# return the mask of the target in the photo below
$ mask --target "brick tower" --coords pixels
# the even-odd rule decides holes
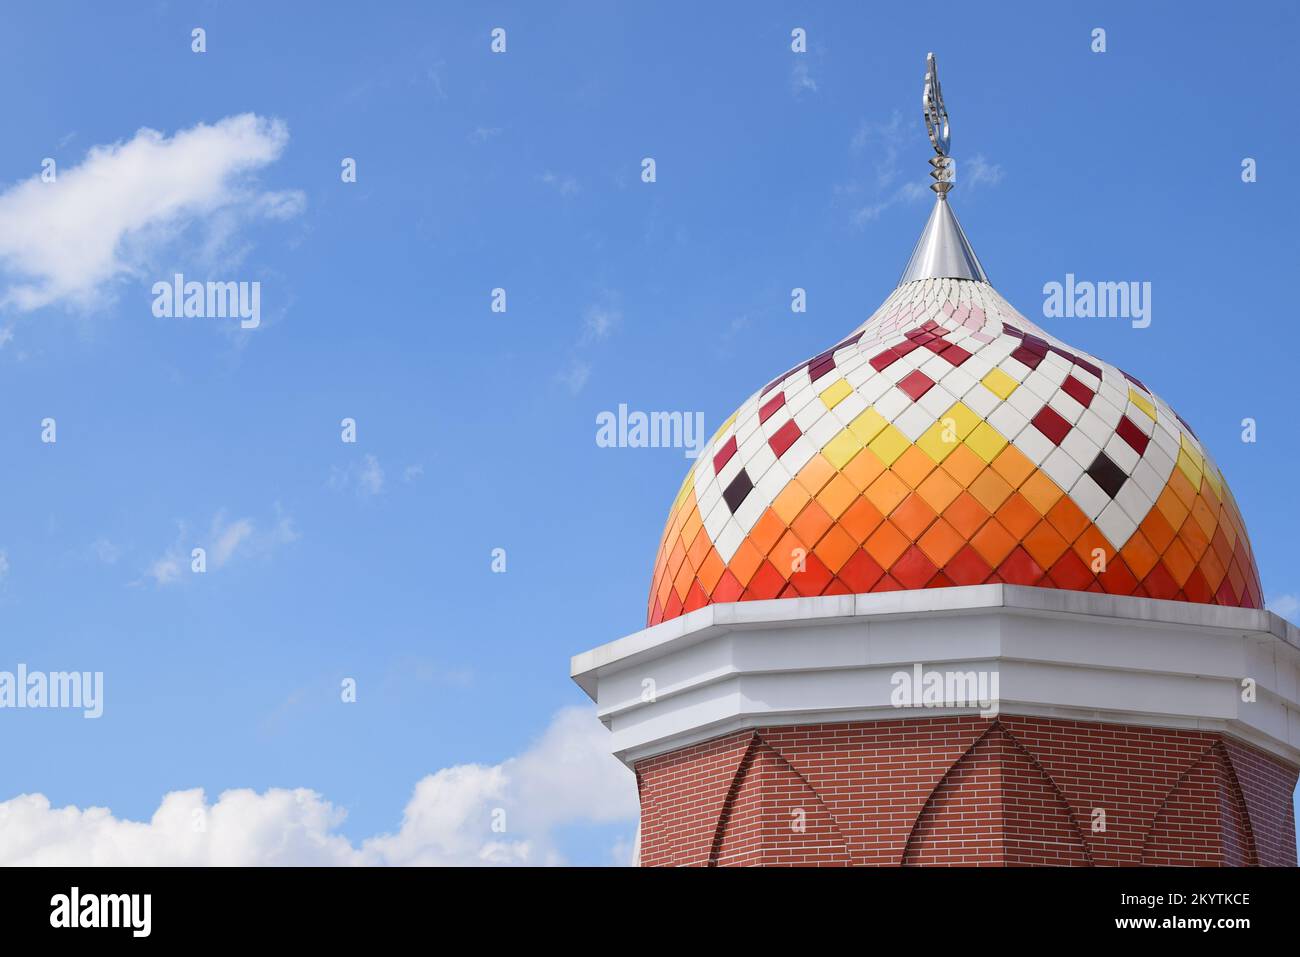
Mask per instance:
[[[1188,425],[1136,376],[1063,343],[1020,315],[994,290],[948,203],[953,181],[946,113],[932,55],[923,92],[936,204],[897,288],[867,321],[827,350],[773,379],[725,421],[690,471],[671,506],[652,577],[646,629],[574,657],[571,672],[612,732],[612,750],[636,772],[641,804],[641,865],[1295,865],[1293,794],[1300,769],[1300,629],[1262,609],[1262,589],[1242,516],[1221,471]]]

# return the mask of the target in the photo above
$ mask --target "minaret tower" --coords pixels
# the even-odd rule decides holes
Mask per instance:
[[[727,419],[691,469],[670,508],[654,567],[645,629],[573,657],[572,676],[596,702],[614,751],[636,773],[641,805],[641,865],[1295,865],[1293,794],[1300,768],[1300,630],[1263,608],[1260,580],[1241,514],[1223,475],[1191,428],[1138,377],[1056,339],[1020,314],[995,291],[949,205],[955,170],[935,57],[929,55],[923,96],[936,203],[896,289],[868,320],[825,351],[774,378]]]

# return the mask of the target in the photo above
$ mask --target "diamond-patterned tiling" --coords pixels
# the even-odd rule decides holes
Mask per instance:
[[[1061,344],[1018,314],[987,284],[941,279],[917,281],[897,290],[855,334],[769,383],[723,425],[687,477],[673,504],[655,565],[648,615],[651,625],[713,602],[881,591],[998,582],[1251,607],[1261,606],[1260,583],[1241,515],[1222,476],[1188,426],[1137,378]]]

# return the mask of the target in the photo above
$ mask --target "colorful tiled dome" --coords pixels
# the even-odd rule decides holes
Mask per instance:
[[[1222,475],[1191,429],[1140,380],[1101,360],[1068,347],[1021,316],[984,280],[935,277],[909,280],[905,280],[867,322],[833,347],[788,371],[754,394],[723,424],[688,474],[672,505],[655,565],[648,614],[651,626],[711,603],[999,582],[1259,608],[1262,589],[1241,514]],[[956,225],[941,194],[942,213]]]

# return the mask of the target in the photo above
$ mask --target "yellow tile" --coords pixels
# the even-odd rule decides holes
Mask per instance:
[[[1204,476],[1206,481],[1216,498],[1222,501],[1224,496],[1222,476],[1217,467],[1207,461],[1204,471]]]
[[[941,463],[956,447],[958,443],[955,437],[955,431],[949,432],[943,422],[939,420],[926,430],[915,444],[937,463]]]
[[[847,428],[842,430],[821,450],[824,457],[838,470],[843,469],[857,454],[863,447],[862,440]]]
[[[1194,491],[1199,491],[1201,487],[1201,481],[1203,473],[1200,467],[1187,453],[1185,449],[1180,451],[1177,461],[1177,465],[1190,482]]]
[[[678,509],[689,492],[693,491],[693,479],[695,470],[693,466],[688,472],[670,509],[670,515]]]
[[[986,422],[980,422],[966,439],[965,444],[986,463],[991,463],[1008,441],[995,429]]]
[[[1155,409],[1150,401],[1136,390],[1130,387],[1129,394],[1129,399],[1149,417],[1153,420],[1157,418]]]
[[[911,444],[904,435],[891,425],[887,424],[869,444],[872,451],[887,465],[891,465]]]
[[[864,445],[870,442],[889,423],[881,415],[872,408],[867,408],[849,424],[849,428],[861,441]]]
[[[940,423],[945,425],[950,424],[955,428],[957,439],[962,440],[966,438],[976,426],[983,421],[980,417],[961,402],[957,402],[939,419]],[[953,420],[949,424],[946,420]]]
[[[988,372],[981,382],[984,386],[1004,400],[1018,387],[1019,383],[1011,376],[999,368],[994,368]]]
[[[852,392],[852,388],[845,380],[841,378],[834,383],[828,388],[820,393],[820,398],[828,409],[832,409]]]

